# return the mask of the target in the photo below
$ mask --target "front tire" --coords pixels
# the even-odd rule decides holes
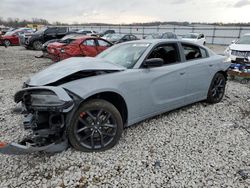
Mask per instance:
[[[72,122],[69,126],[67,130],[68,137],[71,144],[75,149],[85,152],[104,151],[111,148],[116,145],[120,138],[122,134],[123,130],[123,122],[121,116],[119,112],[114,105],[104,100],[98,99],[94,99],[82,104],[76,112],[73,117]]]
[[[207,97],[207,102],[213,104],[215,103],[219,103],[222,99],[224,95],[225,91],[226,84],[226,80],[225,76],[221,73],[216,73],[214,77],[211,82]]]
[[[4,45],[5,47],[9,47],[11,44],[12,43],[8,40],[4,40]]]

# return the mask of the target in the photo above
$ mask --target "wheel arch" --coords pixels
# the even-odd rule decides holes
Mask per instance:
[[[225,78],[227,81],[228,76],[227,71],[226,71],[221,70],[217,72],[217,73],[221,73]]]
[[[102,99],[107,101],[114,105],[120,113],[121,116],[123,121],[124,127],[127,125],[128,117],[128,110],[126,102],[123,96],[116,92],[112,91],[105,91],[97,93],[91,95],[84,99],[83,103],[92,99]]]

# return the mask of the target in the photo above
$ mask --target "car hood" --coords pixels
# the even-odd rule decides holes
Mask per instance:
[[[250,45],[248,44],[231,44],[230,47],[231,50],[244,51],[250,51]]]
[[[82,71],[121,71],[126,69],[125,67],[114,64],[100,58],[84,57],[74,57],[62,61],[50,66],[47,68],[39,72],[29,79],[26,83],[30,86],[42,86],[50,84],[62,79],[75,73]]]

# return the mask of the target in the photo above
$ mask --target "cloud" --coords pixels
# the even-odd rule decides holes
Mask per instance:
[[[171,3],[172,4],[184,4],[188,2],[187,0],[172,0]],[[189,0],[189,2],[190,2],[190,1]]]
[[[235,8],[239,8],[250,5],[250,1],[248,0],[241,0],[236,3],[234,5]]]
[[[7,18],[9,17],[23,19],[42,18],[47,20],[52,23],[56,21],[67,23],[76,23],[74,22],[83,23],[99,22],[108,23],[124,23],[139,22],[162,21],[179,21],[202,22],[233,22],[249,22],[250,18],[250,14],[248,13],[246,5],[250,5],[250,0],[202,0],[204,1],[196,0],[126,0],[128,1],[120,0],[95,0],[91,1],[75,0],[62,0],[58,1],[46,0],[0,0],[0,17]],[[232,10],[233,7],[237,7],[237,9]]]

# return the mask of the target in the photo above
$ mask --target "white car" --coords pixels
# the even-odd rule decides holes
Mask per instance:
[[[92,30],[88,30],[80,29],[82,30],[78,30],[76,33],[84,34],[88,36],[93,36],[97,35],[97,32]]]
[[[205,45],[206,43],[206,39],[204,34],[200,33],[189,33],[183,37],[182,36],[182,40],[188,41],[196,43],[200,45]]]
[[[248,33],[244,35],[239,39],[237,40],[232,42],[232,44],[228,47],[227,48],[224,53],[226,53],[224,54],[230,58],[232,62],[236,62],[237,60],[246,59],[250,59],[250,33]]]

